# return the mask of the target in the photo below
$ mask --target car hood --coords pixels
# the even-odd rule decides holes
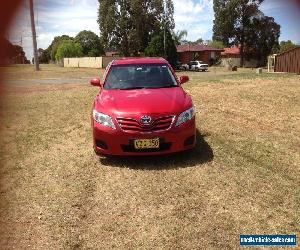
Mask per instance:
[[[135,116],[143,114],[178,114],[192,105],[191,97],[185,93],[181,87],[173,87],[171,88],[145,89],[119,90],[106,90],[102,89],[96,98],[95,103],[95,108],[100,111],[109,114],[113,116],[117,116],[124,117],[130,115]]]

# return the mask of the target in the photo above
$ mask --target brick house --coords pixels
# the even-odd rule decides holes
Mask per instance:
[[[224,50],[225,51],[221,52],[221,65],[226,67],[229,66],[235,66],[240,67],[241,59],[240,50],[240,46],[231,46],[233,47],[224,48]],[[254,58],[248,58],[250,59],[244,58],[244,67],[248,67],[253,68],[257,67],[263,63],[255,58],[255,55]]]
[[[217,60],[221,57],[220,56],[223,49],[214,48],[207,45],[201,44],[183,44],[177,46],[177,52],[179,56],[179,61],[184,64],[188,63],[190,61],[194,60],[198,60],[203,61],[203,62],[208,64],[212,64],[212,62]]]
[[[240,48],[237,46],[231,46],[233,47],[224,48],[224,50],[225,51],[221,52],[221,57],[224,58],[240,58]]]

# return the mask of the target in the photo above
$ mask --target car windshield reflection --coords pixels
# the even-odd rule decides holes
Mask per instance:
[[[155,88],[165,88],[174,87],[178,86],[174,76],[167,64],[136,64],[132,65],[113,65],[110,69],[107,76],[106,80],[104,84],[104,89],[118,89],[125,90],[132,89]]]

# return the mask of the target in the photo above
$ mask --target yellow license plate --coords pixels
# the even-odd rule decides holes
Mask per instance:
[[[144,149],[159,148],[159,138],[156,138],[152,139],[138,139],[134,140],[134,145],[135,149]]]

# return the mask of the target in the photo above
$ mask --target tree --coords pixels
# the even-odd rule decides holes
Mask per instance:
[[[174,13],[174,8],[173,1],[171,0],[164,0],[161,2],[165,3],[164,9],[163,12],[162,11],[164,17],[163,20],[166,24],[166,27],[169,31],[174,29],[175,28]]]
[[[225,47],[222,41],[218,41],[214,40],[210,41],[212,40],[209,40],[208,43],[209,46],[215,48],[223,49]]]
[[[55,56],[55,59],[58,61],[66,57],[81,57],[83,54],[83,49],[80,43],[70,40],[63,40],[58,47],[57,52]]]
[[[61,35],[63,36],[58,36],[54,37],[54,38],[51,43],[45,51],[45,55],[47,58],[47,62],[52,61],[54,62],[56,60],[55,55],[56,57],[57,50],[61,42],[65,40],[73,40],[73,38],[67,35]]]
[[[236,15],[234,11],[234,5],[230,3],[233,1],[227,0],[213,0],[213,7],[215,15],[215,18],[213,22],[213,35],[212,40],[222,41],[224,45],[229,46],[230,42],[230,40],[234,35],[234,21],[236,17]]]
[[[271,17],[267,17],[258,9],[263,0],[214,0],[214,5],[215,17],[213,31],[213,40],[222,41],[225,46],[234,44],[240,46],[241,64],[243,67],[245,56],[248,57],[252,47],[256,47],[259,54],[256,54],[259,58],[266,57],[266,53],[268,52],[267,46],[274,48],[278,45],[278,35],[280,32],[280,27]],[[256,45],[258,44],[264,46],[264,50]],[[271,26],[268,31],[267,25]],[[252,55],[255,55],[252,49]],[[255,39],[261,39],[259,40],[253,40]]]
[[[164,51],[164,32],[162,29],[160,32],[153,36],[148,46],[145,50],[145,54],[148,56],[156,56],[165,57],[168,62],[174,67],[176,65],[177,59],[177,52],[176,48],[171,32],[168,30],[166,30],[166,51]]]
[[[171,31],[173,39],[176,45],[178,45],[182,43],[184,41],[183,38],[187,36],[187,31],[185,30],[179,30],[175,32],[173,31]]]
[[[286,40],[288,41],[282,41],[280,42],[280,46],[279,53],[281,53],[290,49],[294,47],[296,45],[290,40]]]
[[[246,31],[249,30],[250,20],[259,13],[258,7],[263,0],[213,0],[214,6],[215,17],[213,29],[213,40],[222,41],[225,46],[228,46],[233,43],[240,46],[241,62],[241,67],[244,63],[244,51],[246,39],[245,36]]]
[[[83,49],[83,55],[86,56],[95,56],[93,57],[99,56],[104,54],[104,52],[100,42],[100,39],[94,32],[90,31],[84,30],[80,32],[75,36],[75,41],[81,44],[81,45]]]
[[[246,37],[247,41],[246,42],[247,46],[245,49],[245,56],[249,58],[255,58],[262,62],[264,66],[267,60],[267,56],[278,51],[279,47],[278,41],[280,34],[280,26],[275,22],[273,17],[268,17],[261,13],[261,14],[253,18],[250,23],[250,27],[249,31],[246,31]]]
[[[117,12],[117,0],[98,0],[99,4],[98,13],[98,17],[97,21],[99,25],[100,29],[100,38],[101,44],[103,44],[105,50],[117,49],[116,48],[117,42],[116,34]]]
[[[181,44],[190,44],[194,45],[199,44],[203,44],[204,40],[202,38],[198,38],[198,39],[194,41],[190,41],[185,39],[181,40]]]
[[[46,50],[45,50],[41,48],[39,48],[37,52],[38,52],[38,58],[40,63],[45,64],[49,63],[48,56]]]
[[[136,55],[143,53],[154,35],[158,33],[162,29],[174,30],[175,25],[173,17],[174,9],[172,0],[99,0],[98,22],[100,30],[100,38],[105,50],[109,50],[113,49],[118,51],[121,54],[125,56]]]
[[[248,39],[247,41],[246,35],[249,30],[251,30],[251,19],[253,18],[260,13],[259,8],[258,10],[259,6],[263,1],[264,0],[233,0],[231,4],[233,5],[235,18],[234,21],[234,40],[236,44],[240,44],[240,50],[241,60],[240,65],[242,66],[244,65],[245,51],[245,47],[249,47],[247,43]]]
[[[5,51],[3,58],[0,58],[0,65],[8,63],[19,64],[29,63],[25,55],[25,53],[22,47],[18,45],[14,45],[4,37],[0,37],[0,44],[2,44]]]
[[[201,38],[199,38],[193,42],[191,43],[197,44],[201,44],[205,41]]]
[[[23,49],[24,48],[18,45],[12,45],[11,50],[10,58],[12,62],[12,63],[17,64],[23,64],[27,63],[27,59],[25,55],[25,53]]]

